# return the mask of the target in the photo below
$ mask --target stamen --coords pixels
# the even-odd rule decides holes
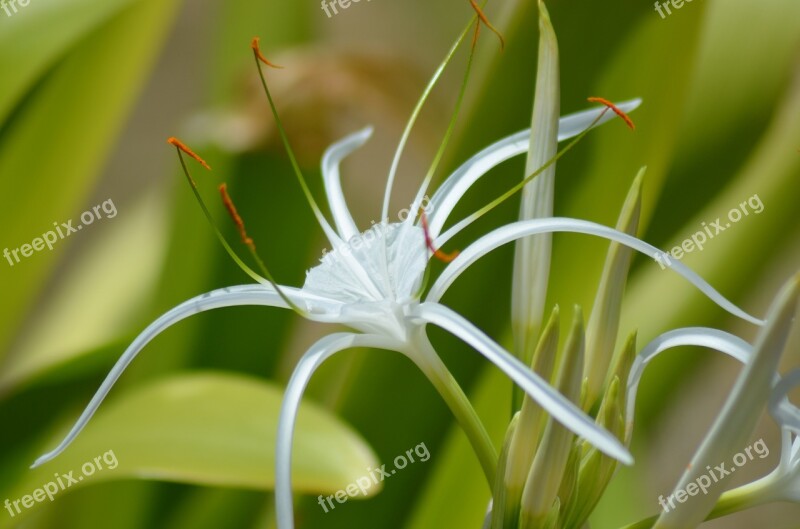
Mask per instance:
[[[427,218],[424,209],[420,208],[419,213],[421,222],[424,232],[426,244],[427,248],[432,252],[434,257],[445,263],[449,263],[456,259],[460,253],[457,249],[450,253],[446,253],[439,249],[435,248],[433,241],[430,235]]]
[[[306,311],[295,304],[275,281],[256,251],[254,243],[247,235],[244,229],[244,224],[235,207],[227,194],[224,183],[220,188],[226,207],[236,223],[243,241],[249,249],[264,275],[260,275],[249,267],[232,248],[216,223],[200,193],[195,182],[191,176],[183,156],[184,153],[197,160],[206,167],[210,169],[204,161],[176,138],[172,137],[167,142],[176,147],[181,167],[206,218],[218,239],[225,250],[232,259],[244,272],[258,283],[272,286],[286,303],[288,307],[304,318],[308,315]]]
[[[209,164],[182,142],[178,139],[174,137],[170,137],[166,142],[172,145],[200,163],[204,167],[208,170],[212,170]]]
[[[635,130],[635,125],[631,118],[623,111],[620,109],[613,103],[603,98],[597,97],[589,97],[587,100],[594,103],[599,103],[606,106],[614,112],[621,118],[622,118],[630,129]]]
[[[283,69],[284,67],[275,64],[268,60],[262,53],[260,49],[260,37],[254,37],[251,42],[251,47],[255,54],[258,59],[265,64],[270,67],[277,69]]]
[[[381,213],[381,219],[388,218],[390,201],[400,161],[413,128],[427,100],[461,45],[469,34],[473,24],[476,20],[476,16],[473,16],[465,27],[428,83],[417,103],[405,127],[392,161],[385,189]],[[419,195],[420,200],[424,194],[426,185],[423,185]],[[475,54],[470,53],[470,59]],[[440,146],[440,151],[443,151],[443,146]]]
[[[471,47],[472,52],[474,53],[480,34],[481,23],[479,19],[476,23],[475,32],[474,31]]]
[[[471,6],[476,12],[479,18],[492,32],[496,34],[500,41],[501,49],[504,49],[505,45],[505,40],[503,36],[498,29],[496,29],[486,16],[479,5],[477,4],[476,0],[470,0]],[[477,31],[475,39],[477,40]]]
[[[472,46],[469,53],[460,88],[447,128],[441,143],[434,157],[423,181],[412,204],[420,204],[425,196],[428,189],[444,156],[445,152],[454,133],[457,122],[465,96],[471,73],[476,50],[475,46],[480,31],[481,21],[475,16],[475,29]],[[405,222],[412,223],[416,221],[416,216],[410,214]],[[456,44],[457,47],[469,29],[469,25],[464,31]]]
[[[227,183],[223,183],[219,186],[219,190],[224,205],[236,226],[243,243],[249,247],[251,251],[255,251],[256,249],[253,239],[248,236],[245,227],[244,222],[237,210],[235,205],[229,195],[227,189]]]
[[[263,62],[273,67],[262,55],[259,48],[259,38],[255,36],[251,45],[260,81],[274,119],[280,137],[288,156],[294,173],[309,205],[319,224],[332,246],[335,247],[342,242],[336,233],[325,218],[309,188],[290,143],[285,129],[278,113],[263,70],[261,64]]]
[[[579,134],[568,144],[559,151],[543,165],[523,179],[504,193],[487,204],[478,210],[460,221],[445,233],[437,238],[447,240],[484,215],[508,199],[523,188],[529,182],[545,171],[549,167],[555,163],[583,139],[600,121],[603,117],[610,109],[609,107],[603,109],[593,121]]]

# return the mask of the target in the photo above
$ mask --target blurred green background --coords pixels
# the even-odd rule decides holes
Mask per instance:
[[[472,11],[467,0],[375,0],[357,3],[329,18],[316,1],[33,0],[10,17],[0,10],[0,226],[0,248],[15,249],[109,198],[119,212],[14,265],[0,259],[0,501],[17,498],[111,449],[120,464],[17,516],[0,512],[0,528],[273,528],[271,441],[281,389],[300,353],[329,329],[309,324],[276,309],[238,308],[198,315],[173,327],[151,343],[122,379],[84,438],[60,458],[33,472],[26,466],[64,433],[130,340],[159,314],[193,295],[248,280],[217,244],[182,177],[166,138],[175,134],[203,155],[215,171],[194,176],[228,234],[235,235],[215,197],[214,186],[226,180],[254,239],[279,282],[299,286],[325,246],[297,187],[257,82],[248,42],[259,34],[265,54],[286,69],[267,72],[281,113],[316,193],[321,190],[317,164],[326,145],[370,123],[377,128],[373,140],[344,164],[344,187],[357,221],[365,228],[377,217],[391,154],[417,96]],[[746,218],[683,260],[744,309],[761,315],[783,280],[800,267],[800,230],[796,208],[800,194],[800,4],[794,0],[711,0],[689,3],[663,20],[648,1],[549,1],[561,49],[562,113],[584,109],[587,97],[644,98],[634,134],[615,121],[595,132],[558,164],[556,213],[612,225],[638,167],[646,164],[642,238],[669,249],[757,193],[764,212]],[[324,366],[310,387],[308,419],[298,432],[298,488],[312,494],[298,502],[298,528],[479,528],[490,495],[477,463],[438,395],[408,361],[398,355],[358,350]],[[658,495],[667,494],[718,410],[740,367],[703,351],[685,349],[653,363],[643,383],[633,446],[638,465],[619,473],[593,520],[593,529],[610,529],[656,512]],[[528,125],[536,64],[537,17],[532,0],[490,1],[485,11],[507,37],[503,53],[491,33],[483,32],[462,118],[446,164],[450,170],[477,150]],[[642,344],[667,329],[687,325],[715,325],[751,339],[755,330],[734,320],[650,260],[638,258],[629,284],[621,336],[638,327]],[[483,260],[465,275],[444,301],[506,344],[512,251],[508,246]],[[499,442],[508,420],[510,384],[464,346],[432,330],[434,342]],[[392,211],[407,207],[445,129],[466,56],[462,53],[427,106],[404,159]],[[584,236],[556,236],[551,295],[553,303],[591,305],[607,245]],[[370,500],[349,502],[325,515],[315,495],[331,492],[422,442],[430,449],[431,460],[407,467]],[[798,507],[775,504],[707,525],[711,528],[797,528]],[[467,196],[455,216],[467,214],[523,176],[522,159],[504,164]],[[455,249],[516,214],[516,203],[506,204],[449,244]],[[766,418],[760,432],[773,453],[761,466],[748,467],[751,479],[772,468],[779,452],[777,429]],[[785,366],[797,365],[800,337],[794,335]]]

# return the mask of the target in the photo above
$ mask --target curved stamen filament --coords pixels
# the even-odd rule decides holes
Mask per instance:
[[[271,286],[277,292],[290,308],[305,318],[307,312],[298,306],[287,296],[273,279],[261,260],[255,253],[254,244],[251,251],[265,274],[266,278],[253,270],[245,263],[232,248],[220,230],[199,192],[196,184],[189,171],[184,158],[184,153],[196,160],[205,167],[210,169],[207,163],[177,138],[171,137],[167,142],[175,146],[183,172],[188,181],[196,199],[215,234],[223,247],[235,263],[249,276],[258,283]]]
[[[299,314],[304,316],[306,313],[295,304],[283,291],[274,279],[257,251],[256,246],[252,238],[248,236],[243,220],[227,191],[227,184],[224,183],[219,186],[219,191],[224,205],[235,224],[243,243],[248,247],[253,258],[256,262],[262,273],[280,296],[289,306],[293,310]]]
[[[468,58],[467,63],[457,99],[444,137],[436,153],[429,169],[412,204],[416,207],[420,205],[440,164],[450,140],[454,132],[457,120],[459,116],[474,61],[475,48],[480,31],[481,22],[485,16],[478,5],[474,0],[470,0],[478,15],[476,23],[472,46]],[[410,223],[416,220],[415,216],[409,215],[406,221]]]
[[[610,107],[607,107],[577,136],[554,156],[539,168],[501,195],[469,216],[460,221],[437,238],[437,243],[442,244],[454,236],[469,225],[502,203],[524,187],[529,182],[546,170],[568,152],[576,145],[598,124]]]
[[[380,219],[388,218],[390,202],[393,187],[399,165],[400,159],[404,151],[412,129],[424,105],[457,51],[471,30],[473,23],[479,20],[477,13],[471,19],[450,49],[445,58],[439,66],[423,92],[414,109],[407,123],[395,153],[389,173],[385,190]]]
[[[268,86],[262,67],[262,63],[275,67],[272,63],[265,58],[259,47],[259,37],[254,37],[251,44],[261,84],[266,96],[282,142],[287,152],[294,173],[299,183],[307,201],[320,225],[333,247],[338,247],[341,241],[322,213],[308,186],[291,145]]]
[[[505,40],[503,36],[499,30],[491,23],[481,8],[475,0],[470,0],[472,8],[476,11],[477,15],[482,23],[488,27],[500,40],[501,48],[504,49],[505,45]],[[476,41],[478,31],[476,31]]]

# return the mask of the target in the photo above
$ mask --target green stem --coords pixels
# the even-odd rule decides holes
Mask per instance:
[[[778,500],[769,493],[774,478],[772,474],[761,479],[726,492],[720,497],[714,508],[704,521],[709,521]],[[659,514],[620,528],[622,529],[651,529],[657,521]]]
[[[494,487],[498,458],[494,445],[477,413],[468,398],[436,352],[425,334],[424,330],[420,330],[412,342],[411,359],[415,362],[439,393],[451,411],[466,435],[478,458],[491,490]]]

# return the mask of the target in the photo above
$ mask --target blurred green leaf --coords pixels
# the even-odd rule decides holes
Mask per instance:
[[[147,0],[126,11],[79,44],[54,70],[18,111],[0,136],[0,173],[7,182],[4,207],[0,208],[0,221],[4,227],[4,247],[17,248],[54,227],[53,222],[65,222],[80,215],[81,207],[108,154],[147,73],[174,14],[176,0]],[[0,355],[6,355],[8,344],[44,286],[44,279],[72,241],[64,241],[50,251],[38,253],[13,266],[1,267],[4,301],[0,313]],[[41,26],[34,34],[40,37],[48,32],[50,26]],[[87,113],[85,105],[74,104],[75,100],[90,102],[92,111]],[[26,8],[35,12],[36,4]],[[24,17],[29,13],[20,13],[14,16]]]
[[[38,312],[0,372],[0,393],[24,383],[32,377],[84,355],[112,341],[127,330],[134,317],[150,298],[166,246],[166,237],[161,227],[164,215],[164,202],[162,197],[151,194],[121,213],[119,220],[105,219],[110,225],[71,265],[43,310]],[[150,248],[149,252],[142,252],[140,248]],[[120,276],[120,271],[124,271],[124,281]]]
[[[207,372],[172,376],[140,387],[102,408],[70,448],[59,458],[27,473],[7,496],[19,498],[52,481],[54,472],[64,474],[71,470],[80,482],[70,488],[128,478],[141,478],[209,485],[268,490],[273,487],[277,420],[283,394],[281,389],[255,378],[216,372]],[[294,443],[294,487],[297,492],[331,493],[344,488],[377,464],[376,457],[366,443],[349,427],[316,406],[306,403],[299,413]],[[82,480],[83,468],[98,458],[105,468]],[[12,519],[0,516],[0,527],[10,527]]]
[[[5,75],[0,87],[0,123],[4,122],[14,106],[46,70],[71,52],[73,47],[80,47],[81,40],[128,6],[134,4],[135,0],[37,0],[34,4],[24,7],[17,5],[18,12],[10,17],[0,16],[0,70],[14,75]]]
[[[555,213],[614,226],[628,189],[641,168],[648,166],[643,182],[643,199],[640,234],[646,227],[669,170],[681,130],[681,117],[688,95],[700,35],[703,7],[701,3],[665,24],[658,16],[644,19],[627,41],[610,60],[596,90],[601,96],[615,100],[641,96],[643,104],[632,116],[638,128],[632,132],[620,122],[610,123],[594,133],[589,162],[578,177],[562,171],[558,179],[556,195],[568,205]],[[552,276],[552,304],[591,306],[609,243],[601,239],[578,236],[562,236],[555,239],[554,260],[558,269]]]

